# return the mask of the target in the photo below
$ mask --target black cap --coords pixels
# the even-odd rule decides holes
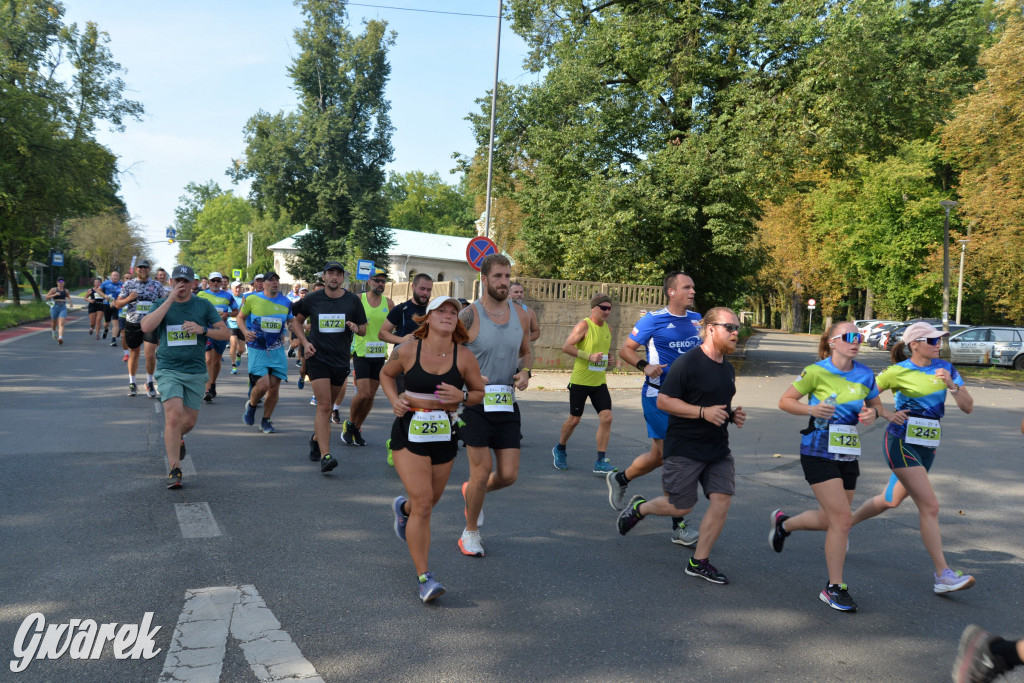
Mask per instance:
[[[325,272],[330,269],[337,269],[345,273],[345,267],[340,262],[336,261],[328,261],[325,265],[323,269],[324,273]]]
[[[195,274],[192,268],[186,265],[178,265],[172,270],[171,279],[184,279],[191,282],[195,280]]]
[[[264,281],[274,278],[280,280],[280,276],[276,272],[271,270],[266,272],[263,276]]]
[[[144,259],[136,263],[136,267],[145,267],[150,268],[151,266],[150,262],[148,260]]]

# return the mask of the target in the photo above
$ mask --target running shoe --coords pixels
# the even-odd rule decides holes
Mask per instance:
[[[341,440],[347,445],[354,445],[353,436],[351,430],[354,426],[350,421],[346,419],[343,424],[340,436]],[[336,423],[333,417],[340,412],[336,409],[332,411],[332,422]]]
[[[169,472],[167,487],[169,489],[174,489],[181,488],[182,484],[182,473],[180,468],[174,468]]]
[[[670,536],[671,543],[682,545],[688,547],[694,547],[699,539],[699,530],[688,526],[683,519],[679,524],[675,525]]]
[[[974,585],[975,581],[973,576],[969,575],[964,575],[959,571],[954,571],[947,567],[941,574],[934,574],[934,592],[937,594],[952,592],[969,588]]]
[[[217,395],[216,384],[212,382],[209,390],[213,397],[215,399]]]
[[[567,451],[556,446],[552,448],[553,462],[554,468],[561,470],[567,470]]]
[[[138,393],[136,383],[130,383],[129,385],[128,396],[133,397],[137,396]]]
[[[155,387],[154,382],[146,382],[146,388],[148,397],[155,399],[158,397]]]
[[[468,517],[466,495],[466,490],[468,485],[468,481],[464,482],[461,488],[462,495],[464,499],[464,515],[468,522]],[[483,526],[485,517],[484,513],[482,508],[478,516],[477,523],[477,527]]]
[[[338,462],[329,453],[324,455],[320,458],[321,472],[326,473],[334,469],[338,466]]]
[[[309,451],[309,459],[312,461],[319,461],[321,457],[321,453],[320,449],[315,433],[310,436],[309,443],[310,448]]]
[[[52,330],[52,338],[55,339],[57,338],[57,334],[56,330]]]
[[[390,467],[394,467],[393,452],[391,446],[391,440],[390,438],[386,440],[385,444],[387,455],[386,462]]]
[[[430,602],[445,593],[445,589],[439,582],[435,580],[430,572],[425,572],[418,577],[420,599],[425,603]]]
[[[625,506],[625,496],[627,485],[620,484],[617,478],[617,472],[613,471],[606,474],[606,481],[609,493],[609,503],[614,510],[621,511]]]
[[[184,460],[187,454],[186,446],[183,437],[180,442],[179,453],[179,460]]]
[[[356,446],[366,446],[366,443],[361,433],[361,429],[353,424],[352,429],[352,437],[354,441]]]
[[[708,559],[696,560],[691,557],[685,568],[685,573],[688,575],[702,578],[710,582],[718,584],[728,584],[728,580],[726,576],[720,572],[710,563]]]
[[[305,380],[304,376],[300,376],[297,382],[297,387],[299,390],[303,390],[305,385]]]
[[[237,375],[237,368],[236,366],[232,366],[230,374],[235,375]]]
[[[403,512],[402,507],[406,501],[405,496],[397,496],[393,502],[394,524],[394,530],[398,538],[405,543],[406,539],[406,525],[409,517]]]
[[[102,339],[106,339],[108,337],[109,329],[107,329],[105,328],[102,333]]]
[[[243,422],[245,425],[252,426],[254,425],[256,406],[251,405],[248,398],[245,403],[245,409],[243,415]]]
[[[117,337],[116,337],[115,336],[109,344],[110,347],[114,347],[118,344]]]
[[[643,518],[638,509],[640,505],[647,501],[641,495],[635,495],[630,500],[626,507],[619,515],[617,521],[617,525],[620,535],[625,535]]]
[[[310,400],[310,405],[314,405],[313,406],[317,405],[316,399],[315,396],[312,396]]]
[[[212,402],[212,401],[214,397],[210,389],[206,390],[203,397],[203,401],[208,403]]]
[[[127,362],[129,359],[130,352],[129,351],[125,351],[122,360],[123,362]]]
[[[265,434],[271,434],[276,433],[277,430],[274,427],[270,419],[263,417],[261,422],[260,430]]]
[[[787,532],[783,527],[783,522],[789,518],[780,508],[771,513],[770,519],[771,527],[769,538],[769,542],[772,549],[778,553],[782,552],[785,540],[789,536],[791,532]]]
[[[458,546],[464,555],[476,557],[484,557],[485,553],[481,543],[480,535],[479,531],[474,531],[464,530],[461,537],[458,542]]]
[[[61,336],[62,337],[58,337],[58,344],[61,345],[64,343],[63,337]]]
[[[607,458],[595,460],[592,471],[596,475],[605,475],[609,473],[617,471],[611,464]]]
[[[292,347],[288,349],[287,353],[287,357],[292,358],[296,357],[296,348]]]
[[[1000,638],[971,623],[964,629],[959,642],[958,653],[953,666],[952,677],[954,683],[989,683],[1010,669],[1008,665],[1003,658],[993,653],[991,649],[992,643]]]
[[[334,424],[341,424],[340,412],[338,408],[333,408],[331,412],[331,422]]]
[[[835,610],[849,612],[857,612],[857,606],[848,592],[848,587],[846,583],[838,584],[826,585],[819,595],[820,600],[828,605]]]
[[[300,368],[302,367],[302,362],[301,358],[296,358],[295,363],[295,367]]]

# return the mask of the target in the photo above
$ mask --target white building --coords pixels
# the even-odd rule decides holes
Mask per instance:
[[[396,282],[409,281],[417,274],[425,273],[437,281],[454,281],[455,297],[471,298],[473,282],[477,277],[477,272],[467,263],[466,250],[471,238],[435,234],[396,229],[392,229],[393,244],[389,251],[390,262],[389,279]],[[281,277],[283,284],[296,281],[288,271],[286,255],[297,253],[294,238],[308,231],[304,230],[267,247],[272,252],[274,269]]]

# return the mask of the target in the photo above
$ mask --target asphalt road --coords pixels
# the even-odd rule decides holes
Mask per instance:
[[[669,521],[651,517],[625,537],[618,536],[604,481],[589,472],[596,419],[589,411],[569,446],[569,471],[552,469],[550,451],[568,409],[566,392],[534,389],[521,394],[525,436],[519,482],[487,498],[483,559],[463,557],[455,546],[464,522],[460,486],[468,470],[462,454],[433,517],[432,569],[449,591],[432,605],[420,604],[408,552],[392,533],[390,501],[403,490],[381,446],[391,422],[387,403],[379,396],[364,432],[369,446],[332,449],[343,465],[326,477],[306,457],[306,443],[313,419],[308,392],[286,383],[274,418],[279,434],[265,435],[240,423],[246,375],[221,376],[218,400],[203,409],[189,445],[184,489],[166,491],[159,401],[128,397],[120,351],[87,338],[81,317],[69,325],[65,346],[51,343],[48,330],[0,343],[0,649],[11,661],[18,629],[28,615],[39,611],[53,625],[77,619],[136,624],[150,611],[160,653],[148,660],[118,660],[108,645],[97,660],[36,660],[19,675],[0,665],[0,681],[159,681],[190,589],[255,590],[316,675],[327,681],[367,680],[762,681],[947,681],[960,630],[971,621],[1010,635],[1023,635],[1024,475],[1020,426],[1024,393],[1016,387],[973,387],[975,414],[948,413],[933,475],[948,561],[978,579],[975,588],[941,598],[932,593],[931,564],[918,535],[916,510],[909,504],[854,529],[845,575],[860,612],[846,615],[829,609],[817,597],[825,579],[822,533],[794,533],[781,556],[767,547],[768,516],[778,506],[793,513],[814,505],[796,455],[802,420],[777,410],[777,400],[802,367],[814,360],[813,340],[803,335],[758,334],[748,348],[736,399],[749,412],[747,426],[730,434],[737,463],[737,491],[726,527],[710,559],[731,579],[728,586],[713,585],[682,573],[691,550],[668,543]],[[615,417],[609,458],[621,467],[648,445],[636,389],[613,391]],[[260,681],[246,659],[250,654],[232,621],[232,636],[208,644],[224,681]],[[880,426],[867,433],[856,503],[881,490],[887,478]],[[178,515],[207,503],[217,536],[186,539]],[[656,473],[631,483],[630,492],[657,495],[661,477]],[[862,360],[878,370],[887,365],[887,355],[865,349]]]

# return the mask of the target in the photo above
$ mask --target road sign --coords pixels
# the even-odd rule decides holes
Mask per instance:
[[[814,308],[816,304],[816,300],[812,298],[808,300],[807,304],[809,308]]]
[[[496,244],[490,239],[484,236],[477,236],[470,240],[466,249],[466,257],[469,265],[480,272],[480,265],[484,258],[489,255],[497,252]]]
[[[52,254],[52,258],[51,265],[57,267],[62,267],[64,264],[64,254],[60,251],[54,251]]]
[[[232,272],[232,279],[235,280],[241,280],[242,274],[242,270],[240,269],[233,269]]]
[[[375,270],[375,266],[373,260],[357,260],[357,268],[356,279],[362,281],[367,281]]]

